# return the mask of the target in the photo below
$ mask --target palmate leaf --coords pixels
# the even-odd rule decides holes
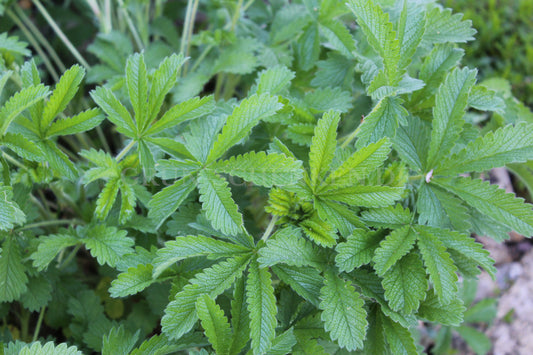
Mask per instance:
[[[50,93],[48,87],[41,84],[38,85],[26,87],[9,98],[0,109],[0,137],[4,135],[12,121],[22,112],[47,97]]]
[[[468,95],[475,82],[476,78],[477,70],[469,70],[467,67],[462,69],[456,69],[449,74],[440,88],[436,96],[436,101],[433,110],[433,115],[431,139],[427,165],[430,167],[435,167],[441,159],[448,154],[459,137],[464,123],[463,118],[467,104],[468,99]]]
[[[379,248],[375,250],[375,255],[373,259],[375,263],[374,268],[379,275],[384,275],[392,266],[412,249],[416,240],[416,235],[412,229],[411,226],[407,225],[390,233],[380,244]]]
[[[88,228],[85,232],[85,237],[81,240],[89,250],[92,256],[96,258],[99,264],[107,264],[113,268],[121,258],[123,256],[134,252],[132,248],[134,244],[133,239],[127,237],[127,232],[118,230],[114,227],[108,227],[102,224]]]
[[[181,204],[194,189],[196,184],[191,175],[189,175],[179,180],[178,180],[172,185],[165,188],[153,196],[148,205],[150,209],[148,215],[157,225],[157,227],[161,226],[164,222]]]
[[[218,172],[240,177],[255,184],[262,186],[270,187],[274,185],[282,186],[296,183],[302,176],[302,162],[281,154],[272,153],[267,155],[265,152],[249,152],[242,155],[232,157],[228,160],[218,162],[213,168]]]
[[[379,234],[362,229],[356,229],[348,237],[346,242],[338,244],[336,248],[337,254],[335,258],[335,263],[341,272],[349,272],[356,268],[369,263],[372,259],[381,239]]]
[[[336,111],[344,113],[349,111],[352,107],[351,100],[352,102],[352,97],[350,93],[339,88],[324,87],[326,88],[318,88],[311,92],[305,93],[304,102],[311,112],[312,113],[320,113],[330,111]]]
[[[296,228],[287,227],[275,233],[268,241],[267,245],[259,250],[259,255],[258,262],[262,267],[271,266],[278,264],[284,264],[294,266],[312,266],[320,269],[327,261],[319,254],[319,250],[310,242],[305,239],[301,236],[301,231]]]
[[[159,249],[156,257],[153,261],[154,266],[153,277],[156,278],[166,269],[173,264],[183,259],[205,255],[212,259],[234,256],[238,254],[249,252],[250,249],[240,245],[229,243],[212,238],[199,235],[200,236],[192,236],[178,237],[174,240],[166,242],[164,247]]]
[[[27,286],[28,278],[25,273],[26,269],[23,262],[20,248],[16,239],[9,235],[4,235],[4,241],[2,245],[0,256],[0,302],[11,302],[16,299],[27,290]]]
[[[312,217],[304,220],[299,223],[299,226],[310,239],[316,243],[321,246],[327,247],[331,247],[336,244],[337,235],[335,230],[330,224],[326,222],[321,220],[316,214]]]
[[[457,269],[452,260],[444,245],[432,231],[422,226],[414,226],[417,233],[417,244],[420,251],[431,282],[434,288],[441,304],[445,305],[451,303],[457,295],[457,284],[458,278],[456,273]]]
[[[201,170],[198,176],[198,187],[200,194],[200,201],[208,219],[216,230],[220,230],[223,234],[234,235],[243,232],[243,221],[242,214],[239,212],[238,207],[231,196],[231,192],[225,179],[209,170]]]
[[[392,141],[395,150],[403,161],[409,165],[411,169],[421,172],[425,169],[430,139],[430,132],[429,127],[425,124],[417,117],[410,116],[408,120],[408,125],[398,127],[396,134]]]
[[[311,183],[311,187],[314,189],[321,181],[328,170],[335,154],[337,133],[336,132],[340,118],[340,114],[334,111],[329,111],[317,122],[311,144],[309,154],[310,175]]]
[[[100,86],[90,92],[90,96],[107,115],[107,117],[116,127],[117,131],[131,138],[135,137],[136,125],[127,109],[123,106],[113,93],[112,91],[104,87]]]
[[[6,186],[0,185],[0,230],[8,231],[13,228],[15,224],[23,224],[26,219],[24,212],[20,209],[16,202],[13,201],[13,194],[11,186]]]
[[[365,35],[368,42],[372,47],[380,56],[383,60],[384,69],[387,77],[389,85],[395,85],[398,81],[401,75],[401,68],[397,67],[400,56],[400,43],[397,38],[392,24],[389,20],[389,15],[383,11],[381,7],[372,1],[364,0],[349,0],[347,5],[351,11],[355,14],[357,21]]]
[[[475,171],[480,172],[489,170],[496,167],[504,166],[505,164],[523,162],[533,159],[533,124],[524,123],[520,123],[515,126],[509,125],[487,134],[469,143],[464,149],[445,160],[440,163],[434,174],[453,175]]]
[[[72,117],[57,120],[48,127],[45,132],[46,138],[61,135],[69,135],[83,132],[91,129],[99,125],[104,118],[104,116],[99,109],[91,109],[82,112]]]
[[[419,212],[419,216],[418,220],[419,224],[425,224],[436,227],[454,229],[465,231],[472,227],[469,220],[468,210],[461,200],[450,193],[432,184],[422,184],[418,191],[417,208]]]
[[[43,153],[39,146],[34,143],[21,134],[7,132],[0,140],[0,144],[12,150],[21,157],[26,159],[35,161],[39,161],[43,159]]]
[[[366,312],[363,307],[364,302],[351,284],[341,279],[330,271],[325,274],[325,285],[321,290],[321,302],[319,307],[322,311],[321,319],[324,321],[324,327],[326,331],[330,332],[331,339],[338,342],[339,346],[350,351],[363,347],[363,342],[368,324],[366,317]]]
[[[334,226],[338,229],[342,236],[347,236],[356,228],[362,228],[366,226],[361,222],[359,218],[349,206],[332,201],[318,199],[314,199],[314,206],[317,211],[318,215],[321,219]]]
[[[400,55],[399,68],[406,68],[411,62],[413,56],[423,37],[425,30],[426,21],[424,8],[419,3],[404,0],[402,5],[399,1],[398,5],[402,7],[397,29],[399,45],[400,45]]]
[[[361,220],[366,224],[373,227],[378,228],[399,228],[405,225],[410,224],[412,217],[410,210],[407,208],[404,209],[399,203],[395,206],[390,206],[382,208],[371,209],[361,212]]]
[[[391,206],[391,205],[402,197],[403,188],[399,188],[386,186],[367,186],[362,185],[353,187],[337,188],[334,186],[330,189],[326,189],[320,192],[318,196],[323,199],[346,203],[352,206],[370,207],[370,208]]]
[[[206,335],[216,354],[225,355],[229,355],[230,340],[232,332],[227,318],[225,317],[224,312],[209,295],[205,294],[200,296],[196,302],[196,310]]]
[[[471,20],[462,21],[463,14],[452,14],[452,9],[446,9],[442,10],[437,6],[427,14],[427,19],[426,30],[422,41],[432,43],[440,43],[453,42],[462,43],[473,40],[477,31],[472,26]]]
[[[230,148],[249,135],[253,127],[262,119],[272,115],[282,107],[277,97],[273,97],[268,94],[253,95],[245,99],[236,107],[231,115],[227,119],[222,131],[218,136],[207,158],[207,162],[212,162],[220,157]]]
[[[242,277],[236,281],[233,293],[233,298],[231,302],[231,324],[233,333],[229,350],[230,354],[238,354],[248,342],[250,337],[249,316],[247,308],[247,303],[245,297],[245,282],[244,277]]]
[[[466,308],[460,298],[456,297],[452,299],[450,303],[444,305],[440,302],[439,298],[435,293],[430,291],[427,296],[426,300],[422,302],[418,311],[418,316],[429,321],[451,326],[458,326],[463,322],[463,318]]]
[[[278,264],[272,267],[272,271],[284,282],[290,286],[296,293],[316,307],[318,307],[320,300],[320,291],[323,286],[323,278],[318,270],[308,267],[298,267]]]
[[[424,299],[428,285],[423,264],[419,256],[415,253],[409,253],[403,257],[397,262],[384,274],[382,283],[385,290],[385,297],[389,302],[390,307],[394,310],[408,314],[418,309],[420,301]]]
[[[263,354],[269,349],[275,336],[275,330],[277,323],[276,317],[277,313],[276,298],[274,295],[274,289],[272,285],[271,275],[267,268],[260,267],[257,260],[253,260],[250,265],[246,285],[246,297],[250,321],[250,329],[251,347],[254,354]]]
[[[432,180],[432,182],[454,194],[471,206],[483,214],[506,226],[524,235],[529,236],[533,235],[533,211],[530,205],[524,203],[524,200],[504,191],[496,186],[478,179],[474,179],[462,177],[456,178],[438,178]]]
[[[110,295],[115,298],[133,295],[140,292],[149,286],[155,281],[152,277],[153,266],[149,264],[147,265],[141,264],[135,267],[131,267],[125,272],[120,273],[116,279],[111,284],[109,291]]]
[[[250,255],[245,255],[226,260],[202,271],[193,278],[175,297],[167,306],[161,322],[163,332],[171,339],[178,339],[192,328],[198,318],[195,305],[198,297],[204,294],[208,294],[211,298],[215,298],[234,283],[235,279],[239,278],[250,261]]]
[[[332,20],[321,20],[319,23],[319,28],[321,35],[327,39],[329,45],[340,53],[344,56],[349,59],[353,59],[354,57],[352,53],[355,49],[355,42],[353,37],[349,31],[343,23],[338,21]]]
[[[325,185],[332,185],[338,187],[342,187],[355,184],[356,182],[361,180],[381,166],[387,158],[391,148],[391,144],[388,138],[384,138],[378,141],[358,150],[347,159],[336,169],[329,175],[324,184]]]
[[[85,75],[85,70],[78,65],[74,65],[61,76],[49,100],[44,107],[42,118],[38,124],[40,128],[40,132],[44,135],[47,129],[54,118],[65,109],[68,104],[73,98],[77,92],[79,86]]]
[[[271,346],[266,353],[266,355],[282,355],[289,354],[294,346],[298,342],[294,334],[294,329],[290,327],[290,329],[279,335],[274,338]]]
[[[295,77],[295,73],[291,71],[286,67],[282,66],[271,67],[260,72],[256,81],[257,88],[256,89],[256,93],[260,95],[266,93],[273,95],[283,94],[289,86],[291,81]]]
[[[28,56],[31,54],[30,50],[25,47],[27,47],[27,43],[19,41],[17,36],[8,36],[8,32],[3,32],[5,33],[0,34],[0,49],[3,53],[3,51],[20,54],[24,56]]]

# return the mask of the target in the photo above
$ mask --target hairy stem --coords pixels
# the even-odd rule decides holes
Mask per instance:
[[[46,306],[43,306],[41,309],[33,335],[32,342],[35,342],[38,338],[38,337],[44,316],[46,308]]]
[[[135,140],[131,140],[126,147],[124,147],[122,151],[116,156],[116,160],[119,161],[131,150],[136,143],[136,141]]]
[[[276,216],[273,216],[268,225],[262,237],[261,236],[261,240],[266,241],[270,236],[274,228],[277,221],[278,221],[279,217],[279,216],[274,215]]]

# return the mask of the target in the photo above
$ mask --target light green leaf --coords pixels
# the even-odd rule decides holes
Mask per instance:
[[[412,249],[416,239],[416,235],[409,225],[393,231],[381,242],[379,247],[376,251],[373,259],[375,263],[374,268],[379,275],[383,275],[397,262]]]
[[[385,290],[385,297],[388,301],[390,306],[393,310],[408,314],[418,309],[420,301],[424,299],[428,285],[423,264],[417,253],[409,253],[397,262],[384,274],[382,283]]]
[[[294,330],[291,326],[288,330],[274,338],[271,348],[266,352],[266,355],[281,355],[290,354],[292,349],[297,342],[297,340],[294,334]]]
[[[349,272],[356,268],[369,263],[372,259],[381,239],[379,234],[362,229],[356,229],[348,237],[346,242],[338,244],[336,248],[337,254],[335,258],[335,263],[341,272]]]
[[[120,180],[116,178],[108,181],[100,193],[96,202],[95,215],[101,220],[105,220],[107,217],[116,200],[119,190],[119,186]]]
[[[39,124],[40,131],[44,134],[52,121],[57,115],[63,111],[76,94],[79,86],[85,75],[85,70],[78,65],[74,65],[63,74],[59,80],[49,100],[44,108],[42,118]]]
[[[19,41],[17,36],[8,36],[8,32],[3,32],[5,33],[0,34],[0,50],[3,52],[7,52],[13,54],[15,53],[23,56],[27,56],[31,55],[31,51],[25,47],[29,46],[27,43]],[[3,11],[3,5],[2,8]]]
[[[160,160],[156,163],[156,167],[157,171],[156,175],[164,180],[173,179],[178,179],[193,173],[201,169],[202,165],[198,162],[193,160],[187,159],[183,160],[173,159],[166,159],[164,160]]]
[[[330,111],[336,111],[344,113],[349,111],[352,107],[352,94],[339,88],[324,87],[326,88],[318,88],[311,92],[305,93],[304,102],[311,111],[313,113],[326,113]]]
[[[81,240],[89,250],[92,256],[97,258],[97,260],[100,265],[107,264],[113,268],[123,256],[134,252],[132,248],[134,241],[130,238],[127,237],[127,232],[119,230],[114,227],[108,227],[102,224],[101,224],[88,228],[85,233],[87,235]]]
[[[436,98],[435,105],[433,109],[433,115],[431,139],[427,165],[434,168],[442,158],[446,157],[458,139],[463,127],[464,122],[463,118],[467,104],[468,99],[468,95],[475,82],[476,78],[477,70],[469,70],[468,68],[456,69],[449,74],[439,89]]]
[[[155,120],[160,110],[165,98],[168,93],[174,86],[176,82],[180,68],[186,60],[181,53],[179,55],[173,54],[170,56],[165,58],[160,64],[157,70],[153,73],[152,82],[148,99],[148,110],[146,124],[144,128],[149,124]]]
[[[366,312],[363,307],[364,301],[349,282],[344,281],[330,271],[325,274],[325,285],[321,290],[321,302],[319,307],[322,311],[321,319],[324,321],[324,329],[330,333],[331,339],[338,342],[339,346],[350,351],[363,347],[363,342],[368,324],[366,317]]]
[[[391,144],[388,138],[384,138],[375,143],[372,143],[365,147],[358,150],[353,154],[340,166],[329,175],[325,182],[325,185],[331,185],[337,187],[343,187],[353,185],[358,181],[360,181],[372,172],[379,168],[384,162],[386,160],[391,149]]]
[[[237,204],[233,200],[227,181],[223,178],[209,170],[201,170],[198,176],[198,187],[200,194],[200,201],[208,219],[216,230],[220,230],[223,234],[234,235],[243,232],[243,221],[242,214],[239,212]]]
[[[189,175],[177,181],[172,185],[165,188],[153,196],[152,200],[148,204],[149,209],[148,217],[155,221],[157,227],[161,226],[166,219],[176,210],[195,187],[195,182],[190,174]]]
[[[18,155],[23,158],[30,160],[37,161],[41,161],[43,158],[43,153],[38,145],[28,139],[23,135],[18,133],[13,133],[7,132],[0,141],[0,144],[14,151]]]
[[[263,354],[269,349],[275,336],[275,330],[277,323],[276,316],[277,312],[276,301],[274,294],[270,272],[265,268],[260,267],[257,261],[254,259],[250,265],[246,286],[246,292],[250,322],[250,329],[251,347],[254,354]]]
[[[458,326],[463,322],[463,318],[466,308],[460,298],[453,298],[450,303],[444,305],[439,302],[439,298],[434,292],[429,292],[425,301],[422,302],[418,311],[418,316],[429,321],[451,326]]]
[[[72,117],[57,120],[51,124],[49,128],[45,132],[46,138],[61,135],[68,135],[75,134],[87,131],[99,125],[104,118],[104,116],[99,109],[91,109],[82,112]]]
[[[117,131],[131,138],[136,137],[137,130],[136,125],[127,109],[126,109],[116,97],[111,90],[100,86],[90,92],[91,97],[106,114],[108,119],[117,127]]]
[[[45,140],[41,146],[41,148],[45,154],[45,160],[59,177],[75,180],[78,176],[78,172],[77,168],[64,152],[63,152],[55,142],[51,140]]]
[[[272,270],[280,279],[291,287],[296,293],[316,307],[318,307],[320,300],[320,290],[323,285],[323,278],[318,270],[308,267],[298,267],[280,264],[272,266]]]
[[[301,231],[295,228],[286,227],[273,235],[267,242],[265,247],[259,249],[259,255],[258,262],[263,267],[279,264],[284,264],[294,266],[312,266],[320,269],[325,264],[326,260],[319,254],[319,250],[310,242],[305,239],[301,236]]]
[[[164,113],[162,117],[153,123],[146,131],[143,135],[153,135],[164,131],[186,121],[208,114],[215,108],[215,104],[213,96],[212,95],[201,98],[195,97],[174,106]]]
[[[408,119],[408,125],[398,127],[396,134],[392,141],[395,150],[404,162],[405,162],[415,171],[421,172],[425,169],[430,139],[430,131],[428,126],[417,117],[410,116]]]
[[[23,307],[33,312],[36,312],[40,310],[50,302],[52,298],[53,286],[46,274],[42,274],[35,277],[30,277],[27,286],[27,290],[20,297]]]
[[[80,241],[79,239],[71,235],[65,234],[53,234],[55,235],[43,236],[39,237],[39,244],[37,249],[30,257],[33,261],[33,266],[39,271],[44,270],[62,249],[78,244]]]
[[[217,172],[237,176],[261,186],[270,187],[274,185],[282,186],[296,183],[302,176],[302,162],[281,154],[272,153],[267,155],[265,152],[249,152],[242,155],[234,156],[227,160],[217,162],[214,168]]]
[[[175,297],[167,306],[161,322],[163,332],[171,339],[178,339],[192,328],[198,318],[195,305],[197,300],[200,295],[207,294],[211,297],[215,298],[227,289],[234,283],[235,279],[239,278],[250,261],[250,256],[246,255],[229,259],[204,270],[193,278]]]
[[[262,119],[273,115],[277,111],[283,107],[279,102],[277,97],[273,97],[268,94],[253,95],[245,99],[234,109],[232,114],[227,119],[222,131],[218,136],[207,158],[207,162],[212,162],[220,157],[230,148],[249,135],[253,127]]]
[[[232,332],[227,318],[225,317],[224,312],[216,302],[207,294],[203,294],[196,302],[196,310],[206,335],[216,354],[225,355],[229,355],[230,340]]]
[[[126,83],[130,100],[135,114],[135,119],[137,132],[141,132],[147,120],[147,112],[148,78],[146,66],[144,60],[144,54],[135,53],[128,58],[126,65]]]
[[[313,189],[317,187],[322,180],[329,169],[335,153],[337,132],[336,132],[340,119],[339,113],[334,111],[327,111],[317,123],[316,127],[315,127],[309,154],[309,158],[311,185]]]
[[[504,100],[494,91],[484,86],[480,85],[475,85],[472,89],[468,99],[468,105],[478,110],[485,111],[493,111],[502,114],[504,114],[506,106]]]
[[[395,206],[390,206],[382,208],[371,209],[361,212],[361,220],[366,224],[376,228],[387,228],[394,229],[403,227],[405,225],[410,224],[412,217],[410,210],[407,208],[404,209],[399,203]]]
[[[492,341],[487,335],[472,327],[468,326],[462,326],[457,329],[457,331],[460,335],[466,342],[471,349],[477,354],[487,354],[492,348]]]
[[[351,11],[355,14],[357,21],[366,37],[367,41],[383,60],[384,71],[388,79],[389,85],[395,85],[399,80],[401,73],[398,63],[400,58],[400,43],[396,37],[396,34],[390,21],[388,13],[384,12],[381,7],[372,1],[364,0],[349,0],[347,5]]]
[[[8,231],[13,228],[15,224],[23,224],[26,219],[25,215],[19,207],[16,202],[13,201],[13,194],[11,186],[6,186],[0,185],[0,230]]]
[[[140,165],[142,166],[143,174],[147,179],[151,180],[155,173],[155,162],[154,157],[151,150],[147,144],[144,140],[139,140],[137,149],[139,158]]]
[[[394,204],[395,201],[401,199],[403,190],[403,188],[390,187],[386,186],[367,186],[362,185],[358,186],[335,189],[327,189],[320,192],[319,196],[324,199],[346,203],[352,206],[373,207],[385,207]]]
[[[478,179],[474,179],[462,177],[452,179],[450,178],[445,179],[441,178],[432,180],[432,182],[456,195],[478,211],[506,226],[513,229],[517,232],[528,236],[533,235],[533,211],[530,205],[524,203],[524,199],[516,198],[514,194],[508,193],[496,186]]]
[[[328,41],[329,46],[336,50],[349,59],[353,59],[355,57],[352,53],[356,49],[355,45],[355,41],[353,37],[349,31],[343,23],[339,21],[333,20],[327,21],[320,21],[319,28],[320,32]]]
[[[386,137],[394,138],[397,128],[401,122],[405,122],[408,115],[406,109],[402,106],[403,100],[397,97],[388,97],[381,99],[364,119],[357,136],[358,138],[356,145],[359,148],[363,147],[371,143],[376,142]]]
[[[82,355],[83,353],[75,346],[69,346],[65,343],[58,344],[56,347],[52,341],[51,341],[43,345],[38,342],[32,343],[34,344],[29,344],[22,348],[18,353],[20,355],[40,355],[44,354],[51,355]]]
[[[295,77],[295,73],[290,70],[286,67],[282,66],[271,67],[260,72],[256,81],[257,88],[256,93],[260,95],[265,93],[269,93],[271,95],[276,95],[284,93],[289,86],[291,81]]]
[[[383,327],[386,338],[392,352],[392,354],[397,355],[401,354],[404,355],[413,355],[419,353],[413,336],[409,330],[391,319],[383,314],[381,315]]]
[[[111,297],[117,298],[137,294],[149,286],[155,281],[152,277],[152,270],[153,268],[151,264],[145,265],[141,264],[135,267],[131,267],[125,272],[120,273],[115,280],[112,281],[109,291]]]
[[[463,14],[457,13],[452,15],[452,9],[442,9],[436,6],[427,15],[427,19],[426,30],[422,41],[432,43],[442,43],[451,42],[464,43],[473,40],[477,31],[472,26],[471,20],[462,21]]]
[[[131,184],[127,182],[122,178],[119,183],[119,186],[121,194],[121,205],[119,217],[119,222],[122,224],[126,223],[135,212],[136,200],[137,200],[134,188]]]
[[[28,278],[25,273],[26,269],[23,262],[20,248],[16,239],[9,235],[4,235],[4,243],[3,241],[0,257],[0,302],[11,302],[18,299],[27,289]]]
[[[103,337],[102,351],[102,355],[106,355],[127,354],[132,350],[139,337],[140,329],[133,334],[127,330],[126,330],[122,324],[120,327],[113,327],[107,335]]]
[[[467,172],[480,172],[485,171],[511,163],[525,162],[533,159],[533,124],[524,123],[520,123],[515,126],[509,125],[492,132],[488,133],[484,136],[472,141],[462,150],[440,163],[434,173],[445,175],[456,175]]]
[[[331,247],[336,244],[337,235],[335,229],[329,224],[319,219],[316,215],[310,219],[306,219],[300,222],[299,226],[309,238],[319,245],[326,247]]]
[[[457,294],[457,284],[458,278],[456,273],[457,269],[452,260],[443,243],[427,228],[423,226],[413,226],[417,234],[417,244],[423,258],[426,269],[440,302],[444,305],[452,303]]]
[[[249,318],[247,307],[247,303],[245,299],[245,281],[242,276],[236,283],[234,288],[232,301],[231,302],[231,323],[233,331],[230,348],[230,354],[238,354],[248,342],[250,337]]]
[[[320,42],[318,26],[314,24],[310,24],[303,33],[298,39],[296,43],[296,57],[298,61],[298,65],[302,70],[307,71],[314,67],[319,58],[320,52]]]
[[[428,184],[422,183],[418,191],[417,208],[419,212],[418,224],[427,224],[431,226],[443,228],[456,229],[461,231],[465,231],[471,228],[469,221],[470,217],[468,213],[468,209],[464,206],[461,200],[457,198],[452,194],[432,184]]]
[[[210,259],[215,259],[233,256],[237,254],[247,253],[251,250],[242,246],[225,242],[210,237],[200,236],[192,236],[178,237],[174,240],[166,242],[164,247],[157,251],[157,255],[153,261],[154,268],[152,277],[156,278],[165,270],[173,264],[181,260],[193,257],[208,255]]]
[[[40,83],[39,85],[26,87],[9,98],[0,109],[0,137],[4,135],[12,121],[24,111],[45,98],[49,95],[49,88],[41,84]]]
[[[399,68],[404,69],[412,62],[412,58],[416,51],[424,34],[425,30],[426,21],[424,8],[420,3],[404,0],[402,5],[399,1],[397,6],[402,6],[400,17],[398,23],[398,38],[400,49],[400,53]]]

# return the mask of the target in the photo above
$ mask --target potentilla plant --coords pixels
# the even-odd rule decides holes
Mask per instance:
[[[417,344],[419,320],[459,327],[467,310],[458,292],[458,278],[476,278],[482,268],[494,277],[493,261],[472,233],[505,239],[510,231],[533,236],[533,206],[483,180],[483,172],[506,164],[533,160],[533,124],[518,122],[483,135],[465,113],[471,109],[505,114],[505,101],[496,93],[476,83],[477,70],[459,66],[463,51],[453,44],[472,40],[475,30],[457,14],[426,1],[397,1],[387,8],[372,0],[323,0],[256,6],[271,9],[270,36],[257,36],[257,47],[276,48],[294,56],[288,65],[274,61],[253,76],[252,84],[226,72],[225,85],[248,89],[244,96],[223,101],[217,93],[186,98],[176,94],[188,57],[173,53],[151,69],[144,51],[129,56],[121,74],[89,91],[96,108],[75,110],[73,102],[86,71],[76,64],[64,73],[53,88],[42,84],[35,60],[1,73],[0,90],[10,80],[21,88],[3,103],[0,110],[1,177],[0,192],[0,314],[4,320],[3,350],[7,354],[73,354],[99,352],[106,354],[345,354],[416,354],[424,350]],[[78,154],[65,147],[96,126],[100,139],[115,137],[112,147],[87,141]],[[295,22],[276,27],[291,17]]]

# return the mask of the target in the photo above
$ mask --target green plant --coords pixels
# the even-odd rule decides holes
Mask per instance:
[[[480,267],[494,275],[493,260],[470,233],[487,234],[501,241],[511,229],[530,237],[533,233],[533,209],[522,200],[478,178],[490,168],[533,160],[533,125],[519,121],[485,134],[464,119],[468,109],[499,112],[508,106],[498,93],[476,83],[477,70],[458,67],[463,51],[454,45],[474,39],[470,22],[436,5],[403,1],[384,6],[369,0],[334,1],[205,3],[191,0],[186,8],[181,41],[171,26],[156,29],[142,2],[123,4],[99,18],[101,32],[89,49],[100,60],[86,68],[94,89],[80,88],[86,71],[75,64],[58,79],[54,89],[42,83],[36,60],[19,65],[28,52],[13,36],[0,36],[4,67],[0,85],[8,93],[0,109],[0,141],[2,148],[0,295],[4,353],[48,353],[159,354],[185,351],[204,354],[369,353],[418,353],[417,328],[419,318],[447,326],[460,326],[466,309],[458,288],[458,275],[475,279]],[[213,19],[197,36],[191,36],[198,7]],[[179,54],[172,54],[173,43],[179,44]]]

